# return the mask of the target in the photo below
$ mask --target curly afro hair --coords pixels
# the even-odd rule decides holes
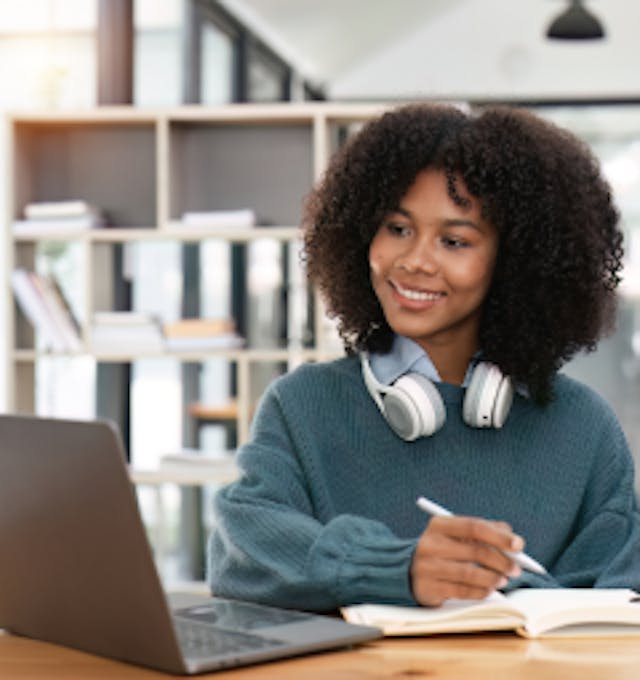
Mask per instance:
[[[455,107],[425,103],[400,106],[370,121],[333,156],[322,180],[306,200],[304,219],[304,255],[310,281],[317,286],[338,326],[346,351],[389,351],[393,336],[371,284],[368,257],[369,245],[386,215],[398,205],[420,171],[430,167],[446,172],[451,199],[463,204],[455,183],[461,177],[469,192],[480,200],[484,216],[499,230],[499,248],[491,285],[483,307],[479,341],[485,359],[495,362],[503,372],[528,389],[532,397],[541,404],[552,398],[552,378],[561,365],[581,350],[592,351],[600,338],[612,329],[615,318],[616,289],[622,264],[622,235],[611,192],[589,147],[573,135],[525,110],[502,106],[490,107],[477,114],[468,114]]]

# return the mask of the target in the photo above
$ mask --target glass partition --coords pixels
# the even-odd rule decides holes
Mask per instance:
[[[617,327],[614,334],[602,341],[594,353],[577,357],[565,367],[565,372],[592,386],[607,399],[617,413],[636,459],[636,467],[640,468],[640,185],[640,104],[606,105],[539,107],[536,112],[571,130],[588,143],[602,163],[604,172],[611,185],[616,203],[620,209],[625,239],[625,263],[621,285]],[[640,489],[640,469],[636,478]]]

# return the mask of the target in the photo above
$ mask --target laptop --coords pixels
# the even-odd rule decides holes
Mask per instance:
[[[381,637],[379,629],[353,625],[339,618],[220,598],[204,598],[172,611],[159,579],[127,470],[122,442],[115,426],[108,421],[76,421],[13,415],[0,415],[0,627],[17,634],[172,673],[191,674],[244,665],[363,642]]]

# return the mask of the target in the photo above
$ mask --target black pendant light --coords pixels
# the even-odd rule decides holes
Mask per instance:
[[[555,19],[550,25],[547,31],[547,37],[551,39],[574,40],[580,40],[599,39],[603,38],[605,34],[603,26],[597,18],[584,7],[581,0],[571,0],[570,6]]]

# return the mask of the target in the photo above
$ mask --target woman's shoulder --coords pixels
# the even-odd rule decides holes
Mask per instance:
[[[330,361],[312,362],[306,362],[281,376],[275,381],[274,386],[279,392],[302,389],[318,388],[323,385],[352,382],[360,373],[360,362],[356,356],[344,356]]]
[[[617,423],[617,418],[611,405],[597,390],[575,378],[563,372],[557,374],[554,380],[554,396],[552,403],[571,412],[576,419],[593,421],[594,419],[599,421],[603,420],[610,423]]]
[[[336,417],[343,412],[346,405],[357,401],[358,391],[363,389],[363,382],[360,376],[360,361],[355,355],[327,361],[304,363],[275,379],[264,392],[260,400],[260,413],[264,413],[273,417],[275,409],[289,420],[301,420],[311,422],[319,417],[324,418]]]
[[[595,403],[602,402],[606,403],[603,397],[599,394],[597,390],[578,379],[575,378],[564,372],[558,372],[554,379],[554,392],[557,398],[573,398]]]

